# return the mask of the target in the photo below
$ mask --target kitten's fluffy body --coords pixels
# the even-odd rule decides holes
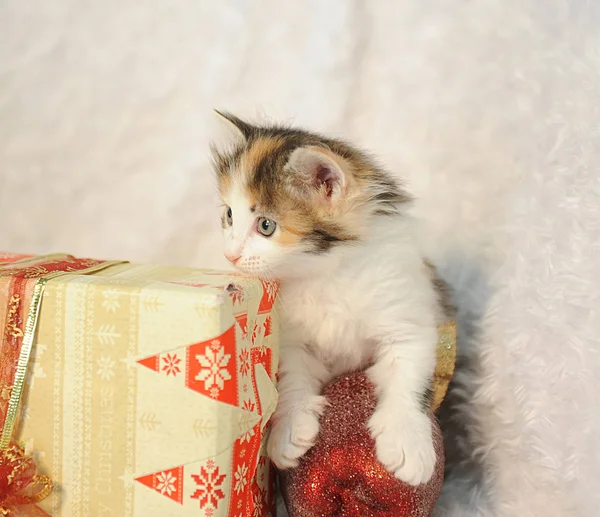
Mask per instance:
[[[326,402],[320,394],[324,384],[343,373],[365,367],[378,392],[379,404],[368,425],[375,440],[378,459],[401,480],[415,485],[430,479],[435,463],[427,396],[435,363],[437,325],[443,317],[440,302],[433,284],[432,272],[418,251],[415,222],[402,210],[409,199],[391,178],[362,153],[344,143],[306,132],[279,127],[254,127],[230,115],[224,115],[236,130],[236,137],[227,150],[214,148],[220,192],[225,205],[223,220],[227,257],[243,272],[281,281],[282,339],[278,408],[275,413],[268,448],[270,457],[279,468],[290,468],[313,445],[319,430],[319,418]],[[258,230],[264,217],[277,225],[274,233],[267,237]]]

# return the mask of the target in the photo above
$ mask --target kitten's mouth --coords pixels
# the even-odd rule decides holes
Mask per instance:
[[[253,278],[257,278],[262,280],[271,281],[273,280],[273,275],[269,273],[261,268],[257,267],[244,267],[236,264],[236,269],[245,276]]]
[[[234,265],[234,266],[236,270],[246,276],[255,277],[260,276],[260,271],[255,267],[249,266],[245,264],[240,264],[240,262],[239,262]]]
[[[260,273],[263,269],[261,266],[261,262],[258,257],[250,256],[252,257],[238,259],[235,264],[235,268],[245,273],[256,275]]]

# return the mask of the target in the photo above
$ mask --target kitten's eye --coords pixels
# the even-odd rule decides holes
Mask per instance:
[[[232,211],[231,207],[228,207],[226,211],[225,217],[226,219],[227,225],[230,226],[233,224]]]
[[[271,236],[274,232],[276,228],[276,222],[266,218],[262,217],[258,219],[258,232],[267,237]]]

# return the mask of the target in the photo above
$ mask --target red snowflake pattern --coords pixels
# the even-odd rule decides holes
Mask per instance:
[[[211,507],[210,507],[205,510],[205,517],[213,517],[214,515],[214,509]]]
[[[179,373],[181,373],[181,370],[179,366],[182,360],[175,353],[171,354],[167,353],[168,354],[164,357],[162,359],[164,363],[162,371],[166,371],[168,377],[170,375],[176,376]]]
[[[255,409],[255,403],[253,402],[249,399],[248,399],[244,401],[243,405],[243,409],[246,411],[253,412]]]
[[[234,305],[243,303],[244,297],[243,290],[238,286],[234,284],[231,284],[227,289]]]
[[[250,355],[249,350],[245,349],[243,350],[242,350],[239,356],[240,368],[240,372],[242,376],[247,376],[250,370]]]
[[[252,345],[254,345],[256,341],[256,340],[262,333],[262,329],[259,325],[255,324],[253,328],[253,330],[251,338]]]
[[[191,499],[198,499],[200,508],[204,508],[209,505],[214,508],[218,507],[219,501],[225,498],[225,492],[220,488],[227,476],[226,474],[219,474],[219,467],[214,467],[214,462],[207,462],[206,467],[200,467],[200,474],[192,474],[192,478],[198,487],[195,492],[191,495]]]
[[[263,514],[263,505],[264,503],[263,498],[263,494],[259,491],[254,493],[253,497],[254,501],[254,517],[261,517]]]

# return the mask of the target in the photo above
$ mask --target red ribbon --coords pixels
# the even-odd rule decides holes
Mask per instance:
[[[26,457],[22,448],[13,441],[5,451],[0,451],[0,516],[19,517],[50,517],[48,513],[36,505],[46,498],[53,490],[53,484],[50,478],[46,476],[38,475],[35,463],[31,457]]]

